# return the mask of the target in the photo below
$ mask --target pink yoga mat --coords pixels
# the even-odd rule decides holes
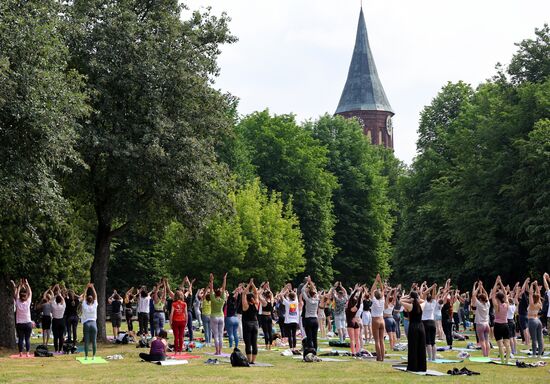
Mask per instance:
[[[32,354],[27,357],[24,353],[23,356],[19,356],[19,354],[15,354],[8,356],[13,359],[33,359],[36,357]]]
[[[198,358],[200,358],[201,357],[196,355],[182,354],[176,355],[172,353],[173,354],[167,354],[167,356],[173,358],[173,359],[182,360]]]

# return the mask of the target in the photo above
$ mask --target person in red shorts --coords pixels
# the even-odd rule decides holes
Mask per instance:
[[[182,291],[176,291],[172,305],[170,316],[170,322],[172,330],[173,330],[174,338],[175,353],[177,354],[182,352],[183,348],[183,341],[185,333],[185,329],[187,321],[187,305],[184,301]]]

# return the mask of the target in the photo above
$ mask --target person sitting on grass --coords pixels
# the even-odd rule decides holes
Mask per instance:
[[[151,343],[149,354],[145,353],[140,353],[139,356],[142,360],[149,362],[160,361],[166,360],[167,336],[167,332],[162,329],[158,333],[155,339]]]

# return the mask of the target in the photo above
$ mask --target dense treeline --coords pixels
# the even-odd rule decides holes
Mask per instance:
[[[228,18],[195,12],[185,21],[177,1],[114,1],[100,8],[97,1],[60,1],[26,2],[7,0],[0,2],[0,225],[0,344],[13,347],[12,309],[8,280],[24,275],[38,292],[55,281],[78,290],[91,278],[99,292],[99,334],[103,337],[106,291],[154,283],[164,276],[178,280],[189,274],[205,285],[209,273],[230,272],[228,279],[234,283],[253,277],[279,284],[309,275],[322,286],[336,279],[348,283],[371,280],[378,273],[399,281],[448,278],[467,284],[475,277],[500,274],[510,280],[549,268],[550,232],[550,134],[549,27],[538,31],[536,40],[524,40],[508,68],[475,90],[465,83],[447,84],[421,115],[417,157],[409,170],[388,150],[370,145],[357,121],[328,115],[300,124],[293,115],[271,115],[268,110],[241,117],[236,114],[237,99],[213,88],[220,45],[235,42],[228,29]]]
[[[507,281],[515,281],[527,275],[540,275],[550,267],[550,28],[546,26],[536,32],[536,39],[523,41],[508,67],[499,69],[495,77],[474,89],[461,82],[447,84],[421,114],[417,156],[403,185],[402,220],[393,262],[396,277],[405,281],[452,278],[469,285],[475,278],[502,275]]]

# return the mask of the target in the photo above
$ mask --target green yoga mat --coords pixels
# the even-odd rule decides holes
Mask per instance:
[[[502,365],[515,366],[516,366],[516,364],[512,362],[504,363],[499,360],[497,361],[491,361],[492,364]]]
[[[471,362],[488,363],[492,362],[493,361],[491,358],[487,357],[469,357],[469,359]]]
[[[80,362],[82,364],[104,364],[108,363],[106,360],[101,357],[96,356],[92,361],[92,357],[88,357],[87,361],[86,359],[85,361],[85,357],[77,357],[76,360]]]
[[[459,363],[463,362],[463,360],[449,359],[437,359],[434,361],[428,361],[428,362],[440,364],[446,364]]]

